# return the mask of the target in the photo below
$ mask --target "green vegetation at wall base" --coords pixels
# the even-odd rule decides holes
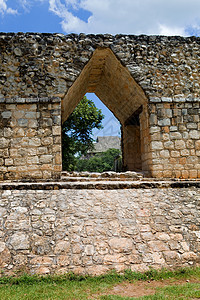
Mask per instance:
[[[130,270],[126,270],[122,275],[113,271],[101,276],[76,275],[72,273],[61,275],[50,275],[46,276],[32,275],[25,274],[19,277],[11,276],[2,276],[0,279],[0,300],[14,300],[23,299],[40,300],[47,299],[51,300],[58,299],[80,300],[82,299],[117,300],[135,299],[137,298],[124,297],[109,295],[105,296],[101,294],[106,290],[110,290],[113,286],[122,282],[129,282],[146,281],[166,279],[183,279],[196,278],[200,279],[200,267],[195,268],[186,268],[172,271],[168,270],[164,270],[159,271],[152,269],[144,273],[133,272]],[[136,299],[160,300],[165,299],[191,299],[190,295],[200,298],[200,284],[189,284],[189,283],[181,287],[168,286],[158,290],[154,296],[145,296]],[[180,298],[182,291],[189,297]],[[97,295],[94,299],[92,295]]]

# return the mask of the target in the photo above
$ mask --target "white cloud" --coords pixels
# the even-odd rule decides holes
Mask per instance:
[[[160,34],[163,35],[169,36],[174,35],[181,36],[185,35],[185,31],[184,27],[168,27],[164,25],[161,25],[160,23],[159,28]]]
[[[19,3],[24,10],[27,11],[29,10],[31,4],[30,0],[18,0],[19,2]]]
[[[30,12],[32,7],[37,3],[35,2],[41,2],[39,3],[47,2],[47,3],[50,1],[46,0],[14,0],[17,1],[18,6],[24,10],[24,11],[29,12]]]
[[[49,0],[49,10],[51,11],[60,17],[62,20],[61,24],[64,32],[82,32],[86,30],[87,30],[87,23],[83,21],[77,17],[72,14],[69,10],[69,6],[72,5],[73,8],[78,9],[77,2],[76,0],[70,0],[66,2],[68,3],[63,4],[59,1],[61,0]]]
[[[5,14],[17,14],[17,10],[15,10],[9,7],[7,7],[7,3],[6,5],[7,0],[0,0],[0,14],[4,15]]]
[[[118,33],[139,34],[153,34],[176,35],[187,35],[187,27],[199,28],[200,20],[200,0],[166,0],[86,0],[49,0],[49,9],[61,18],[62,30],[67,33],[71,32],[100,33],[109,33],[114,34]],[[78,13],[79,8],[90,12],[91,14],[87,21],[84,21],[80,18],[76,16],[76,9]]]

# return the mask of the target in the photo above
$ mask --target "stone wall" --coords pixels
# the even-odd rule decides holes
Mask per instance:
[[[62,166],[61,157],[61,106],[59,98],[51,99],[47,98],[37,99],[0,99],[0,180],[13,180],[22,179],[26,180],[41,179],[60,178]]]
[[[124,169],[129,170],[141,169],[146,175],[158,178],[162,177],[189,178],[200,178],[200,164],[199,145],[200,129],[199,114],[200,74],[199,70],[200,60],[200,38],[192,37],[141,36],[125,35],[74,35],[25,33],[0,33],[0,120],[1,124],[0,133],[0,180],[11,179],[43,179],[59,177],[59,173],[61,169],[61,138],[59,126],[59,122],[54,123],[55,115],[65,121],[86,92],[94,92],[114,114],[120,120],[123,136],[122,146]],[[42,102],[43,96],[47,99],[60,98],[62,108],[55,109],[56,104]],[[41,150],[42,140],[46,134],[52,144],[45,144],[46,149]],[[14,112],[21,100],[28,104],[19,109],[24,114]],[[135,113],[140,111],[139,123],[135,122]],[[15,152],[21,142],[23,149]],[[39,114],[45,121],[39,122]],[[32,127],[34,123],[38,125],[36,130]],[[29,106],[30,100],[34,102],[33,106]],[[48,108],[54,104],[54,109]]]
[[[150,105],[150,132],[152,163],[152,176],[157,178],[161,177],[170,178],[174,177],[181,178],[200,178],[200,103],[199,99],[194,99],[191,101],[184,99],[175,99],[170,102],[170,99],[156,99],[154,98]]]
[[[120,35],[113,36],[108,34],[102,35],[86,35],[82,34],[78,35],[72,34],[69,35],[41,33],[0,33],[0,97],[5,97],[9,98],[14,96],[26,98],[33,97],[48,97],[56,96],[63,97],[79,75],[84,67],[89,61],[95,49],[100,48],[110,48],[115,55],[129,71],[132,76],[145,92],[148,97],[171,97],[183,95],[186,96],[199,97],[200,91],[200,74],[199,70],[200,60],[199,54],[200,44],[200,38],[194,37],[181,37]]]
[[[200,261],[200,193],[197,183],[159,183],[161,188],[157,188],[154,182],[151,189],[147,187],[152,185],[144,182],[131,189],[113,189],[109,184],[105,190],[85,189],[84,183],[76,189],[71,185],[70,189],[65,189],[64,184],[0,184],[0,221],[1,225],[0,238],[0,268],[7,274],[14,274],[18,271],[23,271],[42,274],[57,273],[62,273],[71,271],[83,274],[100,274],[112,269],[119,271],[130,269],[134,271],[144,271],[151,267],[158,269],[163,267],[170,268],[198,265]]]

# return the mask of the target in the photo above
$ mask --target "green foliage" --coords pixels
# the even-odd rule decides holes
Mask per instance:
[[[102,121],[104,117],[100,109],[96,108],[95,104],[90,100],[89,100],[84,96],[73,112],[69,117],[64,123],[62,127],[62,144],[63,166],[63,170],[73,171],[78,160],[78,156],[86,154],[88,150],[93,148],[93,143],[94,141],[92,137],[92,131],[94,128],[101,129],[102,127]]]
[[[104,152],[96,155],[88,159],[81,159],[77,162],[76,169],[78,171],[100,172],[109,171],[113,171],[114,169],[114,161],[116,157],[120,154],[120,150],[111,148]]]

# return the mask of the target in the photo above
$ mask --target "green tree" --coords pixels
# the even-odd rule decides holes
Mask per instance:
[[[79,157],[86,154],[88,150],[92,149],[94,141],[92,137],[92,130],[95,128],[99,129],[103,128],[102,125],[102,121],[104,117],[100,109],[97,108],[93,102],[94,101],[88,100],[85,95],[68,119],[63,123],[62,130],[62,144],[63,166],[63,170],[73,171],[74,170]]]
[[[79,159],[78,163],[77,161],[76,170],[79,171],[83,171],[96,172],[113,171],[114,169],[114,162],[116,157],[121,153],[120,150],[111,148],[104,152],[99,154],[97,154],[92,157],[88,159]]]

